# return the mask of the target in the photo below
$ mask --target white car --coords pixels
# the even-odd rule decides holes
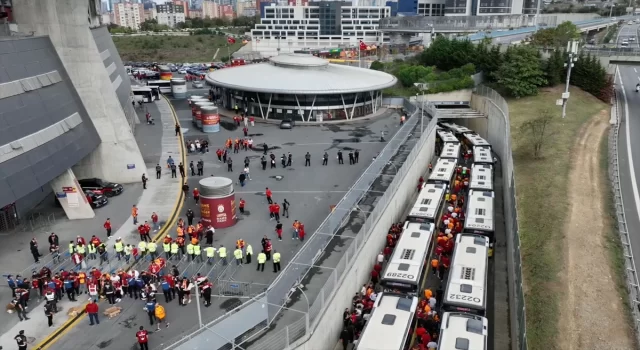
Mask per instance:
[[[180,74],[184,74],[188,73],[186,71],[186,69],[182,69],[184,68],[178,70],[179,75]]]
[[[635,37],[631,37],[627,40],[630,42],[633,42],[637,39]]]
[[[204,85],[202,81],[194,81],[192,84],[192,88],[200,89],[204,88]]]

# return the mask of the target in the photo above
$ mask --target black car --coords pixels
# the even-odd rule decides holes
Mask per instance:
[[[123,186],[119,184],[115,183],[108,182],[98,178],[91,178],[79,180],[79,184],[84,191],[91,191],[95,190],[100,191],[107,197],[112,197],[112,196],[121,194],[123,191]]]
[[[288,118],[281,120],[280,127],[282,129],[292,129],[295,125],[295,121],[289,118]]]
[[[108,198],[105,196],[89,190],[85,190],[85,192],[87,199],[92,207],[93,208],[99,208],[104,206],[109,203],[108,202]]]

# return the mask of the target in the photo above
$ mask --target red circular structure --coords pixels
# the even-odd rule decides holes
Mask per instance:
[[[200,204],[201,218],[205,227],[210,225],[214,228],[226,228],[235,225],[237,221],[236,211],[235,194],[233,188],[233,181],[227,178],[219,177],[211,177],[200,180]]]

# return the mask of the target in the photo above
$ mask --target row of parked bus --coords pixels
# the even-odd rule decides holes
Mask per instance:
[[[160,94],[171,94],[171,82],[168,80],[155,80],[153,81],[147,81],[147,86],[132,86],[132,90],[134,97],[135,101],[139,101],[145,103],[150,103],[160,98]]]
[[[488,265],[494,240],[494,202],[493,171],[494,161],[490,144],[470,129],[451,123],[440,123],[437,132],[437,145],[440,155],[410,211],[405,222],[404,230],[394,249],[380,280],[384,292],[376,299],[372,314],[358,342],[356,349],[380,350],[405,349],[409,346],[411,330],[415,324],[415,315],[423,282],[429,270],[429,263],[434,247],[442,215],[447,206],[446,195],[453,187],[458,165],[466,166],[471,165],[467,199],[464,207],[465,217],[462,233],[455,236],[455,245],[442,302],[441,332],[438,341],[438,350],[469,349],[488,349],[487,290]]]

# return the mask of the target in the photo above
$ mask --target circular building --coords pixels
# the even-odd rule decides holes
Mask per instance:
[[[219,106],[232,111],[236,107],[247,114],[266,119],[292,119],[300,121],[311,121],[327,119],[350,119],[364,116],[376,112],[382,103],[382,90],[396,84],[397,80],[393,75],[378,71],[342,65],[332,64],[325,60],[308,54],[285,54],[271,57],[268,62],[227,68],[208,73],[205,80],[212,88],[212,93]]]

